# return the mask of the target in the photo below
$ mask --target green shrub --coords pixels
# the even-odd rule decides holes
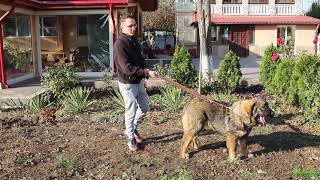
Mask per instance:
[[[5,63],[7,68],[8,67],[12,66],[17,70],[24,71],[27,69],[28,63],[28,53],[20,48],[18,44],[14,44],[12,45],[6,44],[4,48]]]
[[[62,100],[64,108],[64,111],[74,113],[81,113],[89,110],[91,106],[93,103],[93,101],[89,100],[89,96],[91,92],[91,90],[85,87],[78,87],[73,89],[72,89],[69,91],[65,92],[65,93]]]
[[[271,83],[266,86],[266,89],[269,93],[280,96],[280,97],[288,93],[287,92],[287,91],[290,84],[290,80],[295,63],[293,60],[284,60],[279,63],[276,69],[275,74],[271,82]]]
[[[80,84],[80,78],[75,69],[73,65],[67,63],[65,64],[60,64],[52,68],[48,69],[44,76],[43,83],[43,84],[49,92],[51,92],[54,96],[55,97],[59,97],[67,91],[73,88],[77,85]]]
[[[165,66],[162,66],[158,63],[154,65],[153,69],[156,71],[161,75],[166,76],[166,75],[170,75],[170,65],[166,64]]]
[[[263,86],[264,85],[266,88],[272,80],[275,73],[275,72],[277,65],[280,61],[272,61],[271,58],[272,54],[277,52],[277,48],[275,46],[271,45],[267,47],[262,58],[262,61],[260,66],[259,79]]]
[[[239,58],[236,54],[231,51],[229,51],[225,56],[223,60],[221,61],[219,65],[218,76],[218,81],[221,86],[225,89],[230,92],[234,91],[236,88],[240,86],[241,82],[241,78],[242,74],[240,68],[240,62]]]
[[[175,79],[178,83],[180,83],[189,87],[193,87],[195,84],[197,75],[196,70],[192,62],[192,60],[191,56],[188,51],[185,47],[180,47],[176,48],[173,59],[171,63],[171,72],[170,74],[171,78]]]
[[[28,56],[26,52],[21,52],[17,54],[15,58],[15,69],[23,71],[26,71],[26,69],[28,65]]]
[[[38,111],[40,110],[49,104],[49,98],[47,94],[46,93],[42,93],[38,95],[37,95],[34,97],[29,101],[29,105],[30,109],[35,110],[33,111]]]
[[[306,109],[307,108],[314,106],[314,102],[315,104],[319,98],[320,87],[319,83],[320,73],[320,58],[314,56],[306,55],[302,55],[299,60],[295,66],[294,70],[293,70],[290,82],[290,86],[288,90],[288,101],[294,105],[297,105]]]
[[[163,106],[169,111],[177,112],[178,111],[183,107],[186,101],[186,99],[182,90],[171,86],[167,86],[163,91],[163,95],[160,99],[160,101],[159,103]]]
[[[13,67],[14,63],[14,55],[10,52],[12,51],[12,47],[10,45],[6,44],[4,47],[4,55],[5,63],[4,61],[5,65],[5,68],[8,69],[11,67]]]

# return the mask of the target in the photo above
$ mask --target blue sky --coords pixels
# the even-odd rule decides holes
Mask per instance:
[[[303,0],[303,9],[305,12],[308,11],[313,1],[317,1],[315,0]]]

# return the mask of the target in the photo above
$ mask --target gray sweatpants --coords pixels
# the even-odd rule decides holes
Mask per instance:
[[[138,84],[124,84],[120,82],[118,82],[119,88],[125,103],[125,126],[126,128],[125,133],[128,137],[129,139],[134,138],[134,130],[137,129],[138,124],[141,119],[143,118],[146,113],[148,109],[148,96],[145,89],[144,85],[144,81],[142,81]]]

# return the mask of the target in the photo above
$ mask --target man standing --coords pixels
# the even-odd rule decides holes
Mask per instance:
[[[126,128],[125,133],[128,138],[128,145],[129,149],[133,151],[137,151],[138,149],[137,143],[142,143],[142,140],[137,130],[139,121],[143,118],[146,113],[148,109],[148,96],[145,89],[144,84],[143,78],[155,77],[157,76],[157,72],[147,69],[146,66],[145,61],[142,55],[142,50],[138,41],[136,37],[135,38],[137,25],[135,20],[132,16],[128,16],[121,17],[120,21],[121,33],[114,45],[114,60],[115,66],[118,76],[119,83],[119,88],[125,103],[125,126]]]

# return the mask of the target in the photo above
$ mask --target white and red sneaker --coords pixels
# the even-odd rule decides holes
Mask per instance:
[[[129,139],[128,144],[129,149],[132,151],[137,151],[138,149],[138,147],[137,142],[135,138],[131,139]]]

